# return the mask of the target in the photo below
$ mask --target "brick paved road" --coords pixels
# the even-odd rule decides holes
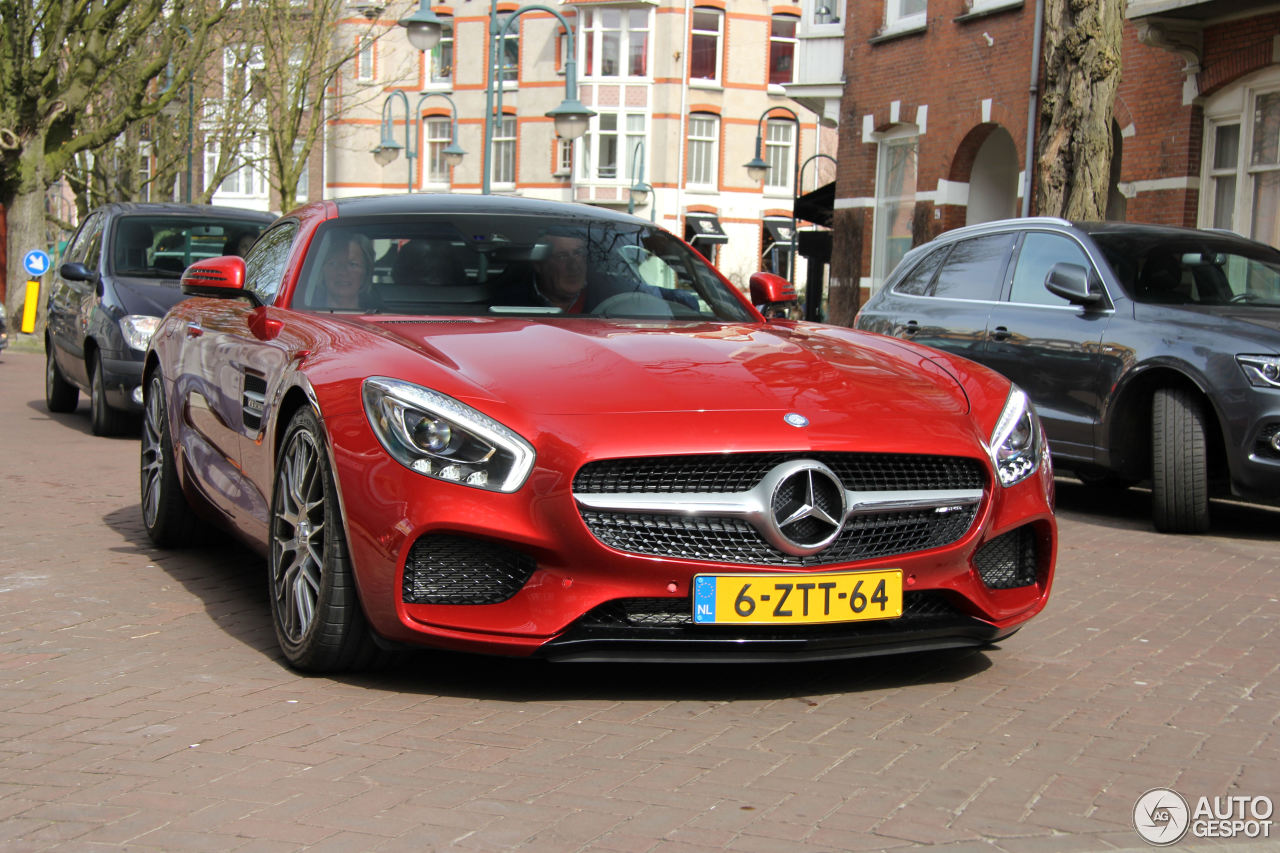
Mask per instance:
[[[1135,798],[1152,787],[1171,786],[1187,797],[1266,794],[1280,801],[1280,547],[1280,511],[1218,506],[1215,536],[1170,538],[1149,532],[1141,492],[1111,499],[1062,483],[1062,541],[1057,588],[1047,612],[996,650],[792,668],[558,665],[421,654],[386,672],[338,679],[300,677],[281,665],[269,625],[262,563],[236,546],[166,554],[150,547],[139,523],[135,439],[94,439],[85,413],[50,417],[42,405],[42,355],[0,353],[0,850],[255,850],[814,851],[894,849],[933,844],[945,850],[1104,850],[1144,846],[1130,824]]]

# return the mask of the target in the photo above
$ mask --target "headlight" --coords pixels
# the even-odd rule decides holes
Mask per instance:
[[[1001,484],[1006,487],[1016,484],[1035,471],[1040,459],[1041,430],[1037,418],[1025,393],[1013,385],[1003,411],[991,436],[990,451]]]
[[[120,319],[119,324],[125,341],[130,348],[145,352],[152,336],[161,322],[161,318],[149,315],[129,315]]]
[[[433,478],[494,491],[513,492],[522,486],[533,466],[535,455],[533,447],[518,434],[482,413],[450,397],[410,383],[383,377],[370,377],[363,382],[363,399],[366,415],[377,437],[391,456],[411,470]]]
[[[1236,355],[1237,361],[1252,385],[1262,387],[1280,388],[1280,356],[1270,355]]]

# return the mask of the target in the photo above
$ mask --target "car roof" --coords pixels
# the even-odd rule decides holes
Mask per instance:
[[[648,220],[593,205],[529,198],[491,195],[428,193],[404,193],[393,195],[351,197],[330,200],[341,217],[395,215],[407,215],[417,213],[444,213],[571,217],[587,218],[596,221],[606,221],[651,224]]]
[[[103,212],[111,216],[138,215],[167,216],[191,216],[248,219],[257,219],[264,223],[271,223],[276,218],[275,214],[250,209],[227,206],[176,203],[168,202],[112,202],[98,208],[93,212]]]
[[[1047,229],[1051,230],[1076,231],[1090,236],[1099,235],[1124,236],[1148,240],[1208,237],[1224,243],[1276,252],[1276,248],[1224,229],[1198,229],[1175,226],[1119,221],[1074,221],[1053,217],[1027,217],[991,221],[962,227],[943,232],[934,241],[948,241],[981,234],[1009,230]]]

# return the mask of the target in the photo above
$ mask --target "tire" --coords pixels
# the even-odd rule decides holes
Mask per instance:
[[[145,390],[140,462],[140,497],[144,526],[151,541],[158,547],[171,548],[186,545],[196,539],[200,529],[200,522],[186,501],[177,476],[162,380],[159,370],[154,370],[145,380]]]
[[[78,403],[79,389],[64,378],[56,362],[51,342],[46,341],[46,360],[45,383],[46,407],[50,412],[59,413],[67,413],[74,412]]]
[[[1153,523],[1158,531],[1170,533],[1204,533],[1210,527],[1206,429],[1204,411],[1197,397],[1182,388],[1161,388],[1154,393],[1152,415],[1152,467]]]
[[[286,430],[276,462],[271,515],[269,575],[272,616],[278,642],[289,665],[300,671],[316,673],[338,672],[368,667],[378,655],[360,603],[354,581],[336,489],[325,448],[323,430],[314,412],[305,407],[294,416]]]
[[[125,432],[129,424],[129,414],[113,408],[107,403],[104,378],[100,358],[94,357],[92,361],[90,402],[91,406],[91,427],[94,435],[103,436],[114,436]]]

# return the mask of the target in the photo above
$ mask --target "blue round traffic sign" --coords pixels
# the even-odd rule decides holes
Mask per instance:
[[[23,257],[23,266],[28,275],[35,277],[41,276],[48,271],[51,265],[51,260],[49,254],[41,250],[33,250],[26,253]]]

